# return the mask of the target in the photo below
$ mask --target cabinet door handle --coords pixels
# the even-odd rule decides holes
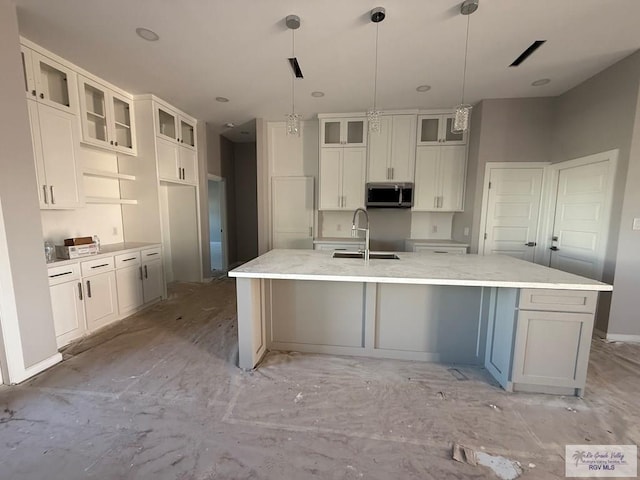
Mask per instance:
[[[312,237],[313,237],[313,227],[311,226],[309,226],[309,236]]]
[[[32,92],[31,90],[32,96],[36,96],[37,94],[36,90],[32,90]]]
[[[49,203],[48,198],[48,194],[47,185],[42,185],[43,189],[44,203],[47,204]]]
[[[434,199],[433,206],[435,208],[437,208],[437,198],[439,197],[435,196],[434,195]]]
[[[55,204],[56,203],[55,201],[54,190],[54,186],[50,186],[51,204]]]
[[[139,268],[139,271],[140,277],[139,277],[142,282],[143,278],[143,270],[141,265]]]
[[[524,245],[528,247],[534,247],[538,244],[535,242],[530,242],[532,241],[525,243]]]
[[[91,285],[89,280],[88,279],[86,283],[87,285],[87,294],[88,298],[90,298],[92,297],[91,290]]]
[[[549,250],[555,251],[559,251],[559,248],[557,246],[553,246],[549,248],[551,249]]]
[[[115,142],[115,146],[118,146],[118,142],[116,140]]]
[[[114,145],[114,141],[112,139],[110,142],[111,145]]]
[[[78,290],[79,300],[83,301],[82,286],[81,282],[78,282]]]
[[[148,278],[148,274],[147,265],[145,265],[144,268],[144,276],[146,280]]]
[[[346,200],[346,196],[343,196],[343,205],[341,206],[346,207],[346,202],[347,204]]]
[[[42,99],[46,98],[44,97],[44,93],[40,93],[39,97]]]
[[[90,267],[93,269],[100,268],[102,267],[109,266],[109,263],[105,263],[103,264],[92,266]]]
[[[440,196],[439,198],[439,202],[438,207],[441,208],[443,207],[443,196]]]
[[[182,169],[182,179],[185,180],[186,180],[186,174],[184,166]]]
[[[394,167],[391,167],[391,179],[394,179]]]

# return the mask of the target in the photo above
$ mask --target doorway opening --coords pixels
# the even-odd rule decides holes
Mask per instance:
[[[215,278],[224,274],[227,270],[226,219],[226,182],[222,178],[209,175],[208,180],[208,200],[209,222],[209,234],[210,264],[211,276]]]

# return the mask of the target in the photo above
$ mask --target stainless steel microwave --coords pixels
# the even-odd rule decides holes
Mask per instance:
[[[413,206],[413,183],[368,183],[366,186],[366,207],[389,208],[409,208]]]

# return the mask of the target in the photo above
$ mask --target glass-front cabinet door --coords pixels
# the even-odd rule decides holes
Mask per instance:
[[[21,46],[25,90],[27,97],[71,113],[77,113],[76,91],[76,77],[74,72],[68,68],[26,47]]]
[[[185,119],[181,117],[180,120],[180,133],[179,142],[183,145],[190,147],[195,148],[195,128],[193,124]]]
[[[339,119],[321,119],[321,147],[348,146],[366,146],[367,134],[366,124],[366,119],[362,118],[343,118]]]
[[[135,154],[135,132],[133,118],[132,102],[126,98],[122,97],[115,93],[110,94],[111,100],[110,104],[112,108],[112,113],[110,116],[112,120],[112,134],[114,145],[119,150],[131,154]]]
[[[107,115],[107,97],[105,89],[98,84],[84,77],[80,77],[79,83],[81,95],[80,99],[81,103],[81,119],[83,142],[105,147],[109,145]]]
[[[157,115],[158,128],[157,132],[160,136],[177,141],[178,137],[177,135],[178,131],[176,126],[177,124],[177,115],[168,109],[162,106],[158,106],[156,112],[157,112],[156,117]]]
[[[467,140],[466,132],[454,133],[452,130],[454,114],[435,114],[433,115],[422,115],[418,117],[418,145],[440,145],[444,144],[453,145],[465,145]]]

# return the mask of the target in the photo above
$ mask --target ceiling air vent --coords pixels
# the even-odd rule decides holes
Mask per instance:
[[[525,50],[520,55],[520,56],[513,61],[510,67],[517,67],[522,63],[531,55],[541,46],[547,41],[545,40],[536,40]]]
[[[297,79],[298,78],[303,78],[303,75],[297,59],[297,57],[290,57],[292,58],[288,58],[289,62],[294,73]]]

